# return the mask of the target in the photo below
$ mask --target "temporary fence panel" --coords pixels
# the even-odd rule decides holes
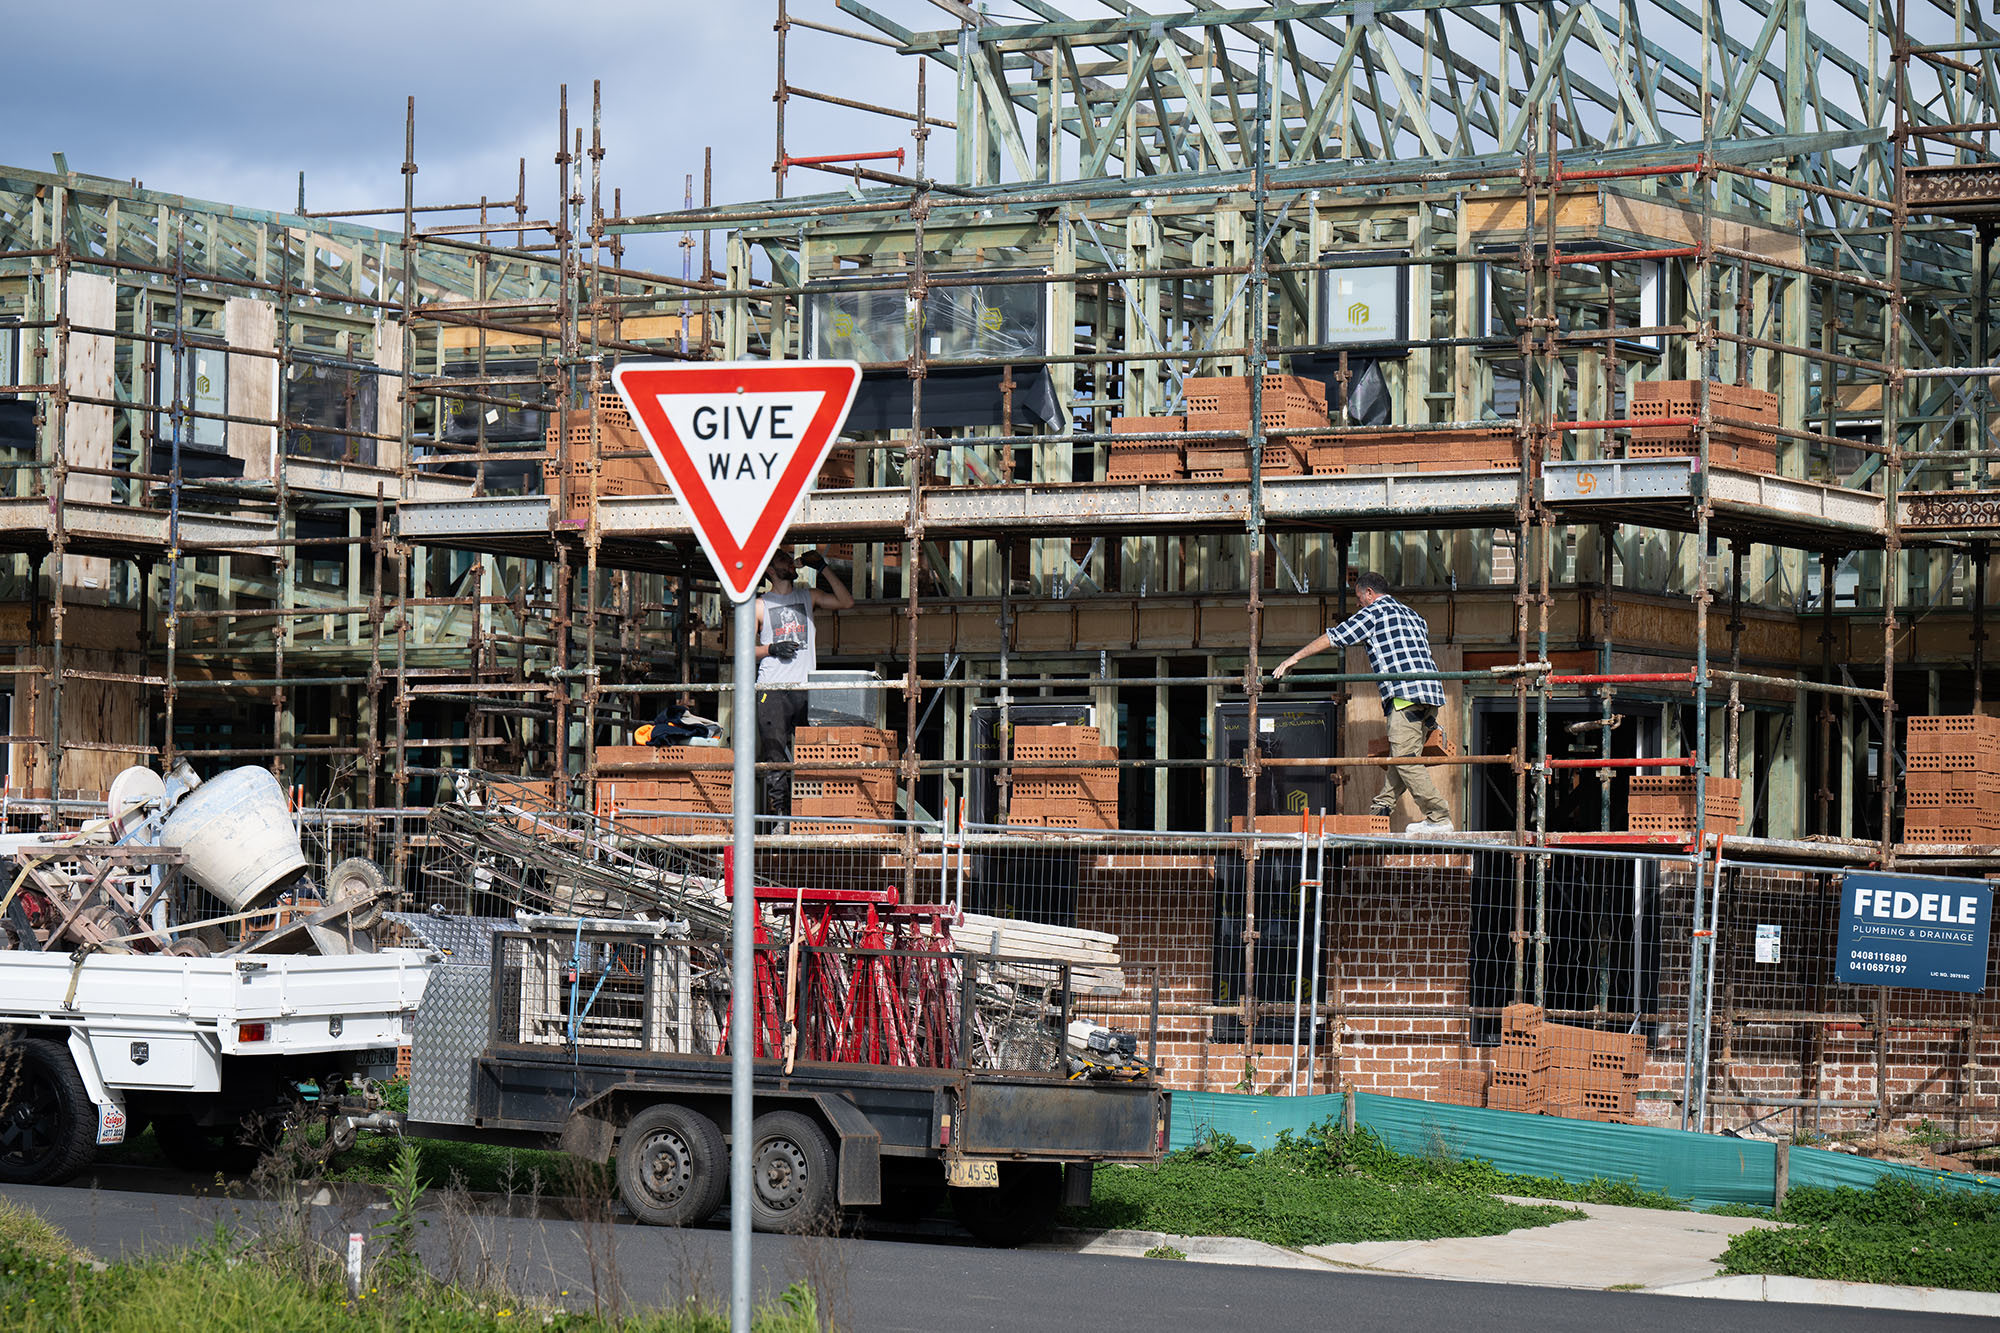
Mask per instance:
[[[1830,868],[1724,863],[1715,910],[1715,964],[1706,1083],[1709,1128],[1763,1127],[1764,1133],[1835,1132],[1913,1126],[1925,1120],[1950,1126],[1953,1138],[2000,1130],[2000,1075],[1993,1068],[2000,1039],[2000,996],[1840,983],[1835,972],[1845,871]],[[2000,975],[2000,934],[1989,939],[1988,976]]]

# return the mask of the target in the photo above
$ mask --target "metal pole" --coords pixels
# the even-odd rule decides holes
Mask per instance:
[[[731,1135],[730,1176],[731,1258],[731,1333],[750,1333],[752,1326],[750,1272],[753,1112],[752,1067],[754,889],[753,884],[755,736],[754,715],[755,603],[747,599],[736,603],[734,625],[734,687],[731,722],[733,753],[732,810],[733,855],[731,865],[732,916]]]
[[[1324,933],[1323,908],[1327,863],[1326,822],[1322,814],[1318,833],[1312,921],[1313,939],[1308,991],[1310,1001],[1307,1040],[1306,1090],[1309,1096],[1314,1090],[1318,1027],[1320,1012],[1321,948]]]
[[[1303,1017],[1306,918],[1308,891],[1312,884],[1310,833],[1303,828],[1300,837],[1301,865],[1301,879],[1299,884],[1293,981],[1294,987],[1290,1089],[1292,1095],[1298,1095],[1301,1025]]]

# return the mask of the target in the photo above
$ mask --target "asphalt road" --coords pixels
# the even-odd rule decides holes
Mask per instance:
[[[763,1297],[803,1279],[827,1296],[840,1328],[885,1333],[973,1330],[1235,1330],[1463,1330],[1511,1327],[1554,1333],[1660,1329],[1680,1333],[1746,1329],[1759,1333],[1840,1333],[1992,1327],[1994,1322],[1932,1315],[1407,1278],[1355,1273],[1264,1269],[1084,1255],[1050,1250],[989,1250],[970,1244],[947,1223],[901,1233],[825,1238],[755,1237],[752,1265]],[[434,1272],[464,1280],[506,1278],[510,1289],[584,1308],[598,1289],[640,1306],[727,1297],[729,1236],[725,1225],[678,1231],[644,1227],[625,1220],[508,1216],[432,1206],[421,1244]],[[236,1232],[287,1225],[287,1210],[272,1203],[204,1194],[186,1177],[160,1173],[63,1187],[0,1187],[0,1196],[37,1211],[102,1258],[154,1253],[207,1240],[220,1220]],[[373,1228],[384,1216],[379,1206],[337,1201],[294,1214],[330,1240]]]

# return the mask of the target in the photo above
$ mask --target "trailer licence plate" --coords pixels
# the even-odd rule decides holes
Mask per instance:
[[[994,1161],[956,1158],[947,1160],[947,1185],[964,1188],[995,1188],[999,1186],[998,1163]]]

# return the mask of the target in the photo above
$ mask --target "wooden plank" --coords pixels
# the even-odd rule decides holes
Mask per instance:
[[[231,416],[276,419],[277,393],[276,362],[268,357],[232,355],[227,357],[227,410]],[[224,303],[224,329],[230,347],[251,351],[276,351],[276,310],[269,302],[233,296]],[[227,448],[230,455],[245,462],[245,481],[270,481],[277,449],[275,429],[231,421],[227,426]]]

